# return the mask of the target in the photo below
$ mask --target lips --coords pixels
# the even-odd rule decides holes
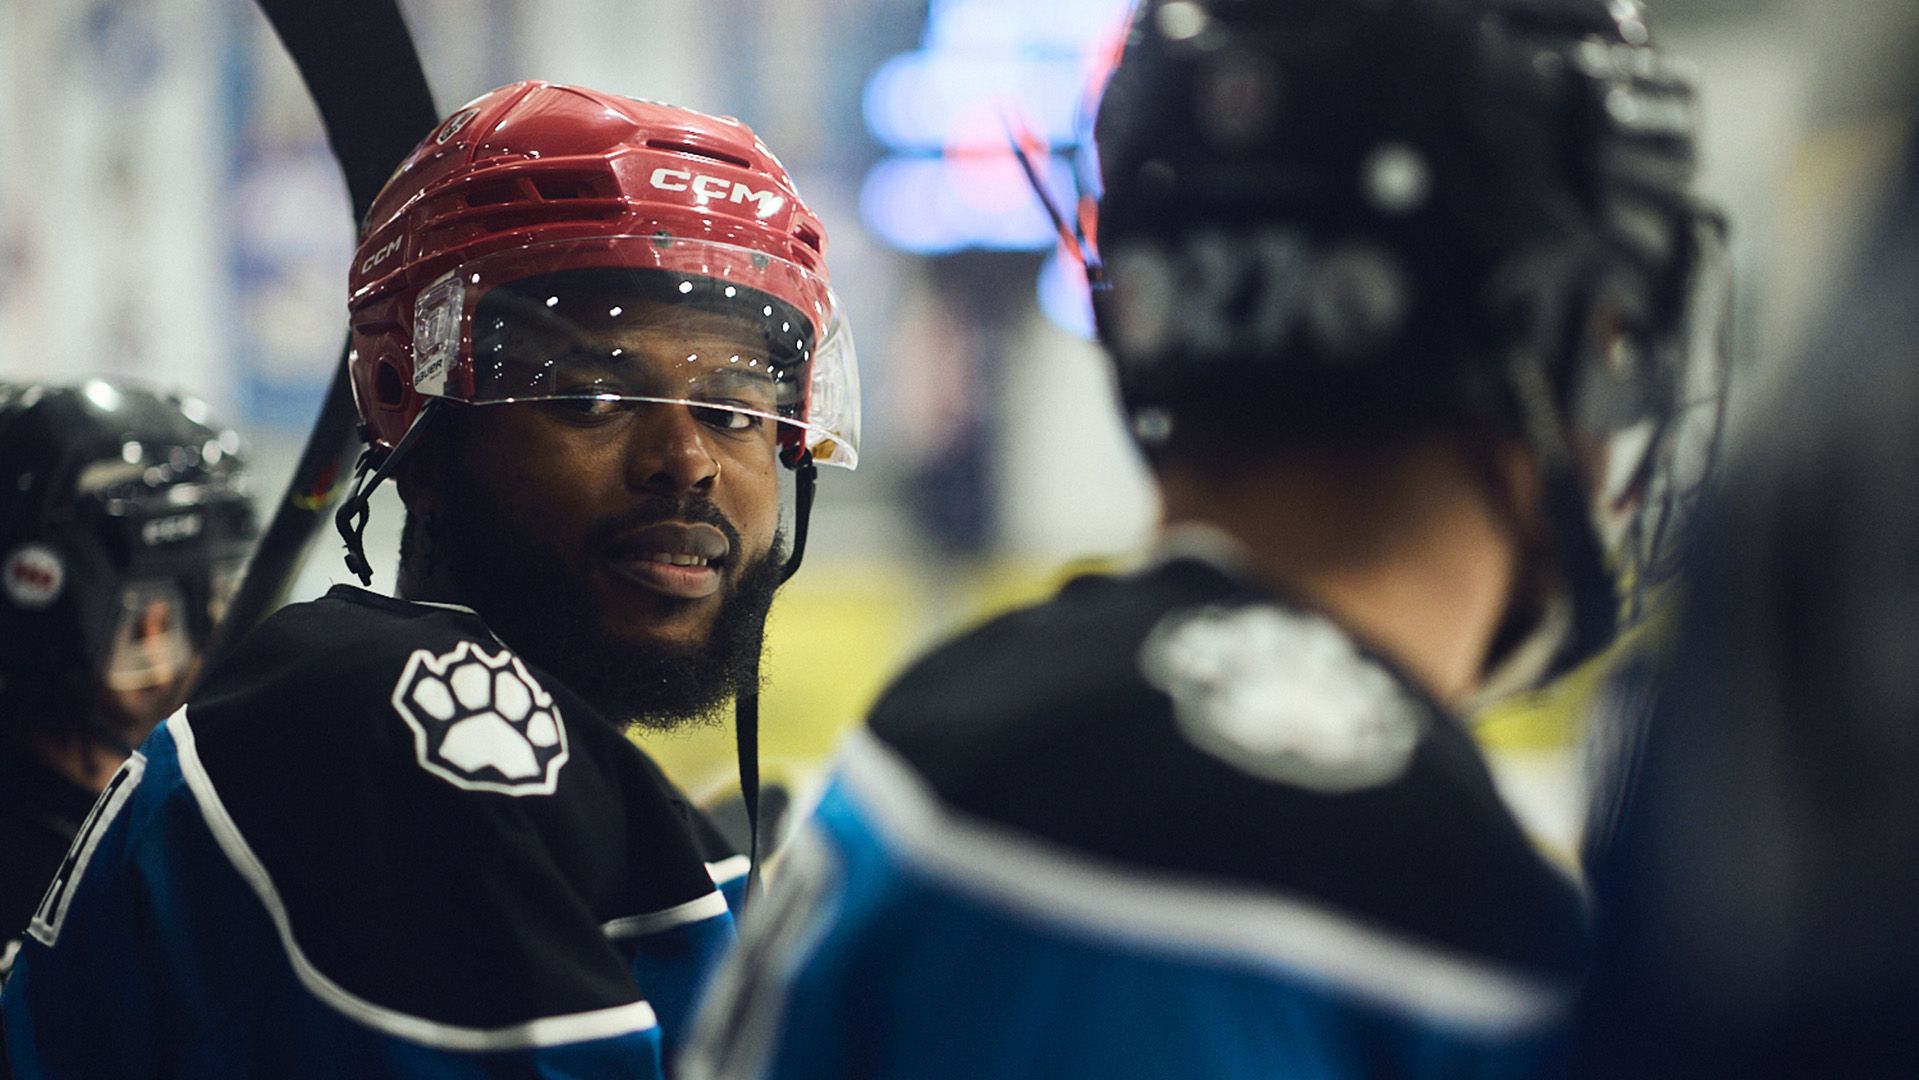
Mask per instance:
[[[673,599],[695,600],[717,593],[722,579],[722,570],[732,557],[731,545],[725,534],[714,526],[697,523],[658,523],[620,535],[608,556],[614,573],[627,581]]]

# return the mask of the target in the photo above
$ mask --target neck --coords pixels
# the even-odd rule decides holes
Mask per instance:
[[[1250,468],[1209,469],[1179,460],[1161,469],[1165,525],[1196,524],[1213,527],[1234,538],[1244,549],[1253,573],[1308,600],[1387,655],[1443,702],[1457,705],[1472,692],[1511,594],[1520,556],[1508,519],[1495,508],[1488,475],[1461,439],[1436,439],[1358,462],[1350,455],[1319,457],[1300,455],[1264,461]]]
[[[444,554],[435,550],[437,540],[422,518],[418,517],[409,509],[395,582],[395,596],[408,601],[442,603],[473,606],[456,583],[447,559]]]
[[[468,606],[465,600],[444,574],[419,572],[419,568],[402,563],[396,579],[395,596],[408,601],[458,604]]]
[[[125,759],[124,755],[85,739],[57,736],[52,733],[34,729],[23,733],[20,748],[28,756],[79,787],[95,793],[103,790]]]

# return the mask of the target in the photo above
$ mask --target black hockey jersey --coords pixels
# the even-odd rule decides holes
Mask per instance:
[[[864,1078],[1475,1077],[1536,1075],[1560,1053],[1563,1009],[1584,959],[1586,918],[1579,890],[1537,854],[1499,798],[1469,733],[1392,665],[1323,617],[1203,560],[1177,557],[1127,580],[1081,580],[1050,603],[996,621],[935,653],[898,681],[848,747],[806,834],[785,855],[763,916],[756,911],[739,961],[724,969],[683,1072],[692,1077]]]
[[[119,773],[96,806],[37,913],[3,1003],[10,1051],[19,1077],[658,1076],[709,968],[734,935],[728,902],[716,881],[738,878],[745,861],[703,847],[697,819],[650,761],[582,700],[505,648],[469,610],[405,602],[341,586],[321,600],[284,609],[251,635]]]

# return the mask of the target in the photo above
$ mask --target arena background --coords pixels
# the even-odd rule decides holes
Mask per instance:
[[[1045,593],[1075,571],[1128,565],[1148,546],[1155,508],[1141,466],[1118,429],[1099,356],[1083,338],[1085,314],[1016,169],[1000,149],[1000,111],[1010,100],[1043,136],[1063,148],[1126,7],[1120,0],[413,0],[405,4],[443,114],[487,88],[522,77],[568,81],[743,117],[778,151],[831,231],[831,270],[859,340],[866,414],[861,469],[824,477],[806,566],[772,616],[764,743],[768,772],[803,784],[901,663],[952,628]],[[282,487],[339,351],[352,230],[344,190],[298,77],[249,0],[0,0],[0,379],[70,380],[101,373],[198,394],[247,438],[263,503]],[[1651,0],[1655,32],[1698,67],[1704,106],[1704,189],[1731,212],[1740,279],[1735,359],[1746,392],[1767,381],[1806,333],[1903,138],[1919,9],[1906,0]],[[1579,828],[1577,707],[1594,678],[1591,671],[1482,720],[1502,784],[1548,846],[1567,852]],[[647,741],[687,788],[723,796],[733,771],[730,732],[720,727]],[[400,510],[389,493],[377,501],[368,541],[382,586],[391,586]],[[300,599],[348,578],[329,532],[294,589]]]

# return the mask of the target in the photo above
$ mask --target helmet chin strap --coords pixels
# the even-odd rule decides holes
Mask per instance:
[[[757,651],[753,657],[750,677],[737,693],[735,703],[735,721],[738,773],[749,830],[748,845],[749,871],[741,902],[743,914],[746,903],[761,890],[761,862],[759,852],[760,773],[758,750],[760,655]],[[817,467],[810,453],[803,453],[796,467],[795,518],[792,549],[781,570],[780,584],[790,580],[800,567],[804,554],[817,477]]]
[[[1543,507],[1557,550],[1562,587],[1558,595],[1546,605],[1532,630],[1496,661],[1480,697],[1487,698],[1494,689],[1516,689],[1550,680],[1603,649],[1617,634],[1619,602],[1592,518],[1587,488],[1567,439],[1566,429],[1541,361],[1536,354],[1522,350],[1508,363],[1508,383],[1519,409],[1526,437],[1538,460]]]
[[[371,585],[372,569],[365,555],[363,534],[370,515],[370,497],[417,443],[419,437],[439,410],[442,399],[433,397],[428,400],[407,430],[390,451],[383,451],[371,443],[363,450],[356,465],[353,486],[336,511],[335,524],[345,544],[345,560],[347,568],[358,577],[363,585]]]

